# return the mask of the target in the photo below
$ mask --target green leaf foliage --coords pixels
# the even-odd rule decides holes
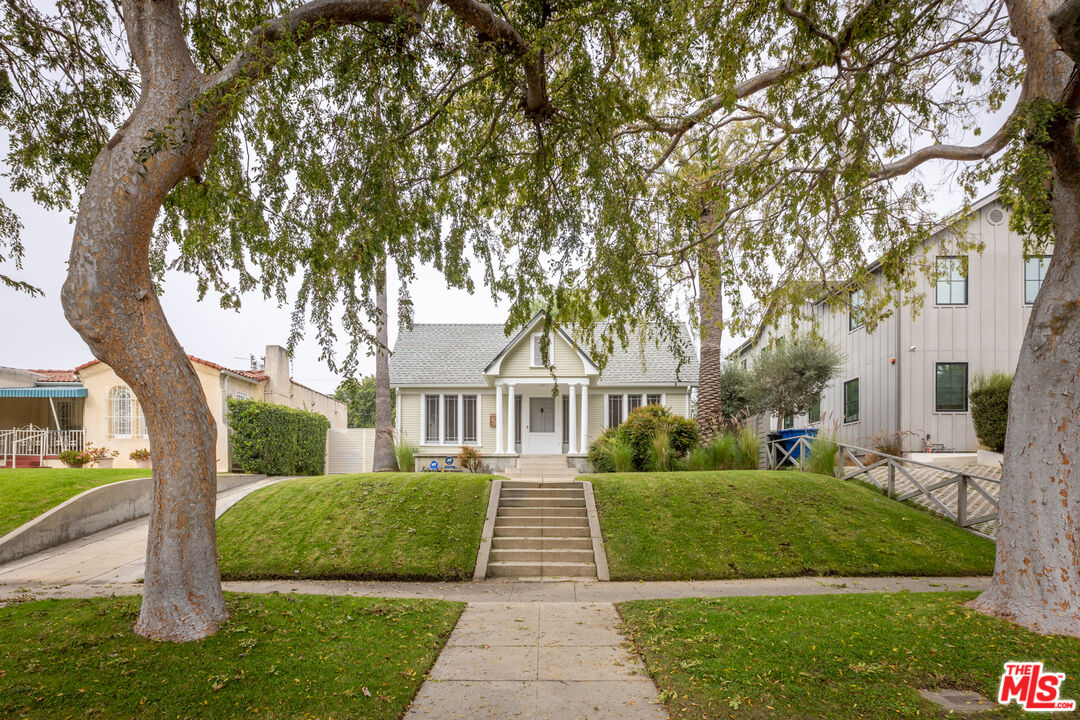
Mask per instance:
[[[365,376],[360,380],[351,377],[344,380],[338,385],[334,395],[336,399],[345,403],[347,407],[348,419],[348,427],[355,428],[375,428],[375,376]],[[396,404],[396,393],[392,388],[390,392],[392,415]]]
[[[597,472],[618,472],[651,469],[658,454],[666,457],[662,464],[669,465],[683,458],[699,443],[700,435],[696,421],[673,414],[668,408],[657,405],[645,405],[632,410],[624,422],[615,428],[606,429],[589,447],[589,460]],[[665,452],[659,454],[654,442],[657,436],[666,436],[670,450],[670,456]],[[616,468],[615,457],[630,459],[632,467]]]
[[[324,471],[326,434],[330,426],[329,420],[320,414],[260,401],[228,399],[228,420],[234,460],[246,472],[270,475],[319,475]]]
[[[979,442],[991,449],[1001,453],[1004,449],[1008,419],[1009,397],[1012,381],[1012,375],[1002,372],[997,372],[989,375],[979,375],[973,379],[969,392],[969,400],[972,420]]]
[[[774,344],[765,348],[755,357],[752,367],[752,382],[748,394],[751,404],[757,412],[777,412],[781,418],[790,413],[799,414],[807,411],[815,399],[819,398],[826,386],[839,372],[841,356],[837,349],[818,335],[808,335],[787,342]]]

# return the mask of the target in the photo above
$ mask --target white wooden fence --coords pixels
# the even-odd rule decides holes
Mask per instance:
[[[839,443],[838,477],[843,480],[859,479],[868,482],[883,491],[888,497],[901,501],[911,501],[951,520],[958,525],[983,535],[993,536],[998,516],[998,499],[1000,492],[1000,470],[982,466],[948,467],[885,454],[875,450]],[[785,440],[769,441],[768,464],[771,470],[790,462],[803,470],[812,447],[812,438],[802,436],[790,441],[791,447],[784,449]]]
[[[327,436],[327,452],[326,473],[331,474],[356,473],[371,472],[373,465],[373,453],[375,432],[374,428],[344,428],[329,430]]]

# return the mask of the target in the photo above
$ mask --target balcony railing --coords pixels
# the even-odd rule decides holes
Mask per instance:
[[[85,445],[85,430],[55,430],[31,426],[0,431],[0,467],[15,467],[17,456],[37,456],[40,460],[48,456],[54,456],[65,450],[83,450]]]

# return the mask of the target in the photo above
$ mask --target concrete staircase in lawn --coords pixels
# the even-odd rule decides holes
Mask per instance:
[[[510,478],[527,479],[571,479],[581,473],[575,468],[569,467],[566,455],[522,455],[517,458],[517,466],[506,470],[500,474]]]
[[[496,518],[487,572],[488,577],[596,577],[596,566],[584,490],[580,482],[571,480],[539,481],[520,481],[508,480],[503,482]]]

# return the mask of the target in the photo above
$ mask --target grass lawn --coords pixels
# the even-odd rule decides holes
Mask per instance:
[[[243,499],[218,520],[218,537],[222,576],[227,579],[313,578],[336,579],[464,579],[472,576],[481,537],[491,483],[488,475],[417,473],[328,476],[292,479],[260,490]]]
[[[151,471],[147,469],[106,469],[92,468],[70,469],[35,468],[31,469],[0,469],[0,537],[39,515],[80,493],[91,488],[123,480],[150,476]]]
[[[994,544],[917,508],[893,501],[864,485],[813,474],[787,471],[727,471],[709,472],[605,474],[582,477],[592,481],[612,579],[678,580],[820,575],[980,575],[993,573]]]
[[[1080,699],[1080,639],[1058,637],[1044,638],[1009,623],[969,611],[963,605],[977,593],[890,594],[635,601],[618,605],[625,627],[661,691],[673,719],[732,718],[840,718],[947,717],[939,707],[920,698],[920,688],[977,690],[989,699],[993,710],[1004,662],[1014,660],[1043,660],[1047,671],[1066,673],[1061,698]],[[995,717],[1022,717],[1026,714],[1014,704],[995,713]]]
[[[148,642],[131,633],[140,602],[139,597],[33,601],[0,608],[0,717],[51,720],[62,718],[187,719],[272,718],[399,718],[412,698],[460,615],[463,604],[429,600],[395,600],[317,596],[228,594],[231,619],[214,636],[197,643],[177,644]]]

